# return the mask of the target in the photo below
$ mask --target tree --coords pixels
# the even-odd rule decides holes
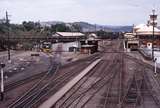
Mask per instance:
[[[6,28],[7,28],[5,23],[0,23],[0,33],[4,34],[5,32],[6,34]]]
[[[31,21],[27,22],[25,20],[22,24],[24,27],[26,31],[30,31],[34,29],[35,29],[35,23]]]
[[[57,25],[52,25],[51,28],[51,32],[70,32],[71,31],[69,27],[68,27],[64,24],[55,24]]]
[[[80,32],[82,31],[82,27],[78,24],[72,24],[72,28],[73,27],[75,31]]]
[[[118,33],[114,32],[108,32],[101,30],[99,31],[97,31],[97,36],[98,36],[103,39],[114,39],[118,38]]]

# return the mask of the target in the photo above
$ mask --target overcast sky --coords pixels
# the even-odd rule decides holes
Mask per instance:
[[[160,13],[160,5],[158,6],[160,3],[160,0],[0,0],[0,18],[3,18],[5,15],[5,11],[7,10],[11,16],[10,17],[11,21],[15,23],[20,23],[25,20],[27,21],[31,20],[32,21],[63,21],[67,22],[82,21],[88,22],[93,24],[114,25],[130,25],[134,24],[145,23],[148,18],[148,16],[153,8],[157,9],[157,13]]]

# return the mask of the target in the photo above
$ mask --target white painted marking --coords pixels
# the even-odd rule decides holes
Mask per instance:
[[[90,71],[91,71],[91,69],[97,65],[101,60],[102,59],[99,59],[95,61],[81,72],[81,73],[72,80],[69,82],[56,93],[50,98],[39,106],[39,108],[51,108],[58,100],[62,98],[62,96],[66,94],[75,84],[79,81]]]

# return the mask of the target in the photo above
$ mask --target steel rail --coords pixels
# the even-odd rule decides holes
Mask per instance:
[[[69,103],[66,107],[68,107],[71,106],[76,101],[76,99],[83,98],[85,94],[90,91],[94,87],[99,83],[106,78],[106,76],[104,76],[95,83],[93,84],[88,88],[75,97],[75,100],[72,101],[71,103]],[[110,77],[109,78],[111,79],[110,77],[112,76],[110,75]],[[112,68],[109,68],[112,69]],[[109,74],[108,74],[109,77]],[[111,67],[111,66],[110,66]]]
[[[84,104],[80,106],[83,108],[84,108],[87,103],[94,97],[96,93],[98,93],[101,89],[102,88],[107,84],[108,84],[110,80],[114,78],[115,78],[116,74],[117,74],[117,70],[115,70],[119,68],[118,64],[111,72],[113,72],[113,73],[110,78],[110,79],[109,79],[103,83],[102,84],[93,94],[89,97],[85,103],[82,103]],[[105,78],[104,80],[106,80]]]
[[[34,105],[34,101],[37,102],[42,98],[40,97],[42,97],[53,89],[56,89],[58,85],[61,85],[59,84],[63,83],[75,74],[76,74],[79,69],[78,70],[71,73],[66,72],[62,74],[60,74],[57,78],[53,77],[49,80],[51,81],[47,81],[50,82],[43,85],[45,86],[41,86],[43,87],[39,89],[39,90],[32,93],[31,94],[31,95],[26,97],[26,99],[25,99],[17,106],[24,106],[29,107],[27,106],[32,106],[33,103]],[[47,91],[46,90],[44,89],[48,89],[49,86],[50,90]],[[45,93],[46,94],[42,94],[43,91],[46,91]],[[82,65],[84,65],[84,63],[79,63]],[[77,66],[78,67],[81,65]],[[53,88],[50,88],[51,87]]]
[[[101,82],[99,81],[101,81],[105,78],[105,74],[107,77],[108,74],[109,76],[109,72],[107,75],[106,74],[105,72],[107,71],[103,71],[101,75],[102,75],[101,79],[97,78],[97,80],[96,78],[97,82],[94,82],[88,87],[89,88],[79,94],[75,99],[79,99],[76,105],[75,104],[75,108],[81,100],[85,95],[88,91],[89,93],[89,89],[90,90],[95,86],[97,86],[95,85]],[[71,106],[71,104],[72,104],[77,100],[75,100],[71,102],[67,107]],[[112,66],[111,64],[109,67],[108,65],[108,68]]]
[[[94,71],[94,68],[93,71],[90,72],[89,75],[87,75],[87,78],[85,78],[85,80],[76,89],[74,89],[74,91],[72,92],[72,94],[68,97],[61,103],[61,105],[58,105],[59,107],[62,107],[83,86],[83,84],[85,84],[88,80],[89,77],[91,77],[96,71]],[[101,70],[104,70],[106,68],[106,65],[103,64],[102,60],[97,66],[96,68],[99,66],[103,65],[103,67],[101,68]],[[100,73],[100,76],[104,72]],[[57,103],[55,104],[55,107]],[[73,88],[75,88],[73,87]],[[106,64],[106,63],[105,63]],[[82,79],[81,79],[82,80]],[[76,85],[75,85],[76,86]]]

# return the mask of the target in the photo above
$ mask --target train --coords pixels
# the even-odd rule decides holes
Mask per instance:
[[[43,48],[41,48],[43,52],[47,53],[51,53],[52,51],[52,43],[50,42],[43,42],[42,47]]]

